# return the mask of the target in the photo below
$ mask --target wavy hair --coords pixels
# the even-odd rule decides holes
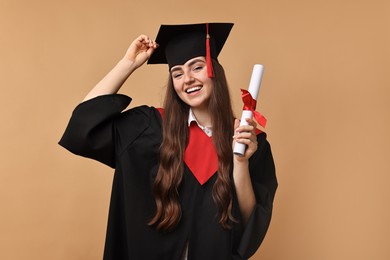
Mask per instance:
[[[188,143],[189,133],[188,122],[189,106],[181,100],[174,89],[171,75],[169,77],[164,104],[163,133],[163,138],[160,150],[160,164],[158,172],[154,182],[153,193],[156,204],[156,213],[148,225],[157,225],[157,230],[168,231],[174,229],[181,219],[181,207],[179,199],[179,188],[183,178],[184,168],[184,155],[185,149]],[[213,134],[212,138],[218,157],[218,173],[216,182],[214,184],[212,194],[214,202],[218,208],[220,218],[219,223],[226,229],[230,228],[229,221],[237,222],[232,214],[232,186],[230,175],[232,164],[232,142],[234,119],[226,77],[223,68],[217,61],[213,60],[213,67],[215,75],[213,79],[213,86],[209,102],[209,109],[213,130]]]

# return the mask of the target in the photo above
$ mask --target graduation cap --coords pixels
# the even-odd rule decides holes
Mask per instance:
[[[213,77],[211,58],[216,60],[225,43],[230,32],[233,26],[233,23],[204,23],[200,24],[165,25],[160,27],[156,40],[159,46],[154,52],[148,60],[148,64],[168,64],[170,69],[174,66],[183,64],[193,58],[200,56],[205,56],[208,70],[208,76]]]

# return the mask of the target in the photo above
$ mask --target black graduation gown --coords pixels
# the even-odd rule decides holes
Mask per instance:
[[[212,188],[216,178],[216,173],[202,187],[185,165],[184,179],[179,191],[182,210],[182,217],[177,227],[172,232],[159,232],[153,227],[146,225],[154,215],[156,207],[152,192],[153,181],[157,173],[159,162],[159,149],[162,139],[162,131],[161,116],[158,110],[152,107],[142,106],[122,112],[129,104],[132,99],[124,95],[117,94],[100,96],[82,103],[76,107],[64,134],[59,144],[73,153],[97,160],[115,169],[104,254],[104,260],[125,260],[129,259],[142,260],[179,260],[188,240],[188,260],[246,259],[253,255],[260,245],[270,224],[273,200],[277,185],[274,164],[269,144],[264,133],[258,135],[258,150],[250,159],[250,172],[257,202],[245,229],[240,223],[234,224],[231,230],[223,229],[218,222],[219,218],[217,208],[212,199]],[[235,193],[233,215],[241,222],[241,218]]]

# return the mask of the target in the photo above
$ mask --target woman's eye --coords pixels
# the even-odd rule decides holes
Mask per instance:
[[[202,66],[195,66],[194,69],[196,71],[198,71],[202,69],[204,67]]]
[[[181,73],[175,73],[171,76],[174,78],[178,78],[183,74]]]

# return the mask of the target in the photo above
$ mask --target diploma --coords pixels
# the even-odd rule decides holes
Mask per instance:
[[[248,89],[248,91],[254,100],[257,100],[260,88],[262,78],[264,69],[264,66],[260,64],[255,64],[252,73],[250,83]],[[240,143],[236,142],[234,146],[233,153],[240,156],[243,156],[245,152],[246,146],[245,144]],[[253,118],[253,115],[252,110],[243,110],[240,122],[240,126],[244,125],[248,125],[247,121],[246,123],[246,118]]]

